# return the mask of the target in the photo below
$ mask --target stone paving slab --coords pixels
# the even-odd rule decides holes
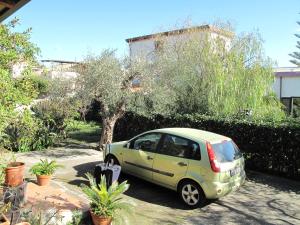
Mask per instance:
[[[83,210],[87,210],[89,206],[85,200],[80,198],[77,196],[73,195],[66,190],[58,186],[53,183],[47,186],[39,186],[31,182],[27,183],[27,201],[26,205],[40,206],[41,208],[46,209],[55,208],[61,210],[74,210],[78,209]]]

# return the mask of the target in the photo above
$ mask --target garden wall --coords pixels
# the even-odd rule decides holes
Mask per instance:
[[[246,160],[246,168],[249,169],[278,175],[298,180],[300,180],[300,127],[299,123],[285,123],[277,124],[273,123],[253,122],[220,119],[204,116],[190,116],[192,115],[173,117],[169,117],[157,116],[153,118],[149,118],[131,113],[127,113],[124,117],[117,122],[114,133],[114,141],[127,140],[140,133],[148,130],[167,127],[187,127],[201,129],[214,132],[220,134],[230,137],[237,143],[243,153]]]

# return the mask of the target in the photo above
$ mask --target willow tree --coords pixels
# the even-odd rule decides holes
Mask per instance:
[[[177,113],[184,114],[191,114],[196,113],[214,115],[225,117],[240,117],[251,116],[257,118],[264,118],[269,117],[277,119],[284,117],[280,102],[276,98],[272,88],[274,81],[274,74],[272,70],[273,63],[269,58],[264,55],[261,38],[257,33],[253,33],[236,36],[229,32],[216,36],[211,35],[209,32],[198,33],[192,30],[187,37],[171,43],[165,42],[164,49],[160,51],[156,58],[155,66],[159,68],[162,82],[166,82],[173,88],[176,94],[177,104]],[[163,36],[161,42],[165,41]]]
[[[98,56],[88,56],[79,68],[79,75],[76,86],[77,91],[76,95],[85,93],[85,99],[89,98],[90,102],[94,101],[98,102],[100,106],[99,113],[102,119],[102,131],[99,146],[101,150],[106,144],[112,143],[113,131],[116,121],[120,118],[130,109],[136,110],[140,109],[144,111],[143,107],[146,107],[144,99],[147,99],[151,101],[152,107],[157,108],[163,108],[159,106],[155,107],[157,104],[163,105],[162,101],[156,100],[154,99],[167,99],[166,96],[157,98],[154,96],[163,92],[159,91],[155,84],[155,77],[151,68],[152,65],[141,59],[132,59],[126,58],[120,59],[115,56],[115,52],[110,50],[105,50]],[[139,83],[138,87],[134,87],[132,83]]]

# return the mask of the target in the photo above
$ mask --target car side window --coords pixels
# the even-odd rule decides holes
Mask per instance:
[[[159,133],[148,133],[150,134],[146,134],[139,137],[130,142],[129,148],[131,149],[142,150],[152,152],[156,152],[156,149],[162,135]]]
[[[163,140],[158,153],[177,157],[178,157],[190,159],[199,160],[201,159],[200,149],[199,144],[193,141],[187,139],[172,135],[167,134],[166,136],[165,134],[164,140]]]

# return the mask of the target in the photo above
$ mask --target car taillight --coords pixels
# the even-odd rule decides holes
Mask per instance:
[[[220,166],[217,160],[213,149],[211,144],[208,142],[207,141],[206,148],[207,146],[207,151],[211,167],[212,171],[215,172],[220,172]]]

